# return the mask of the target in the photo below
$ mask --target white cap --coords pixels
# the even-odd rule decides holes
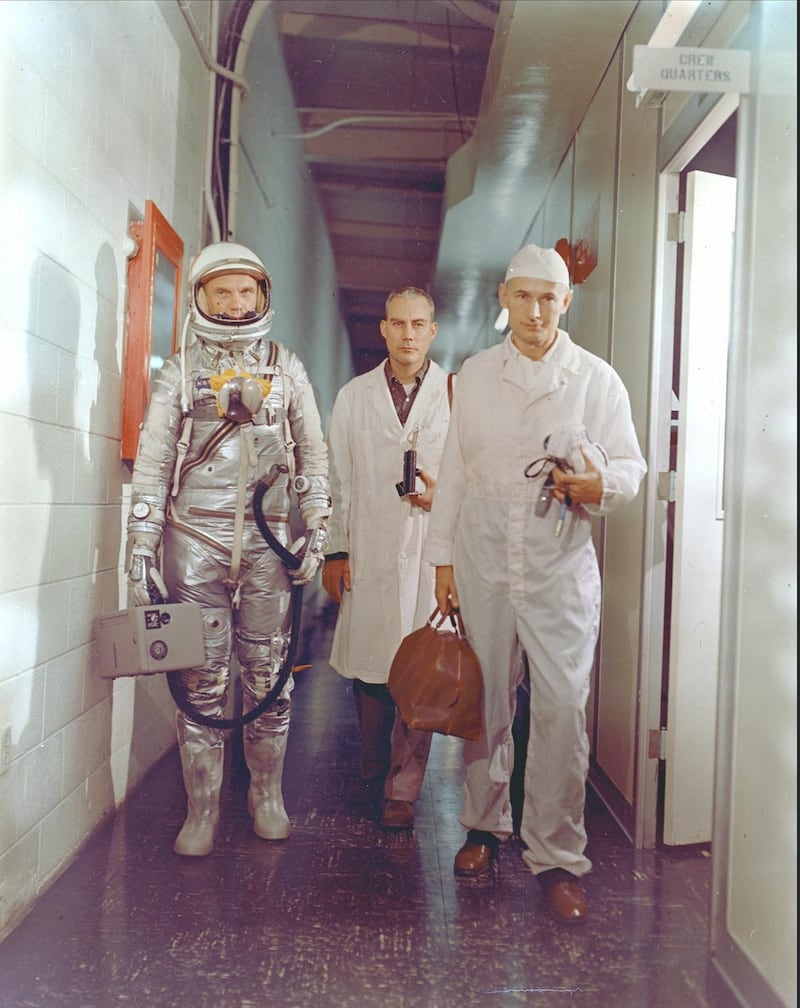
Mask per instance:
[[[530,279],[538,279],[561,284],[569,288],[570,280],[567,266],[561,255],[554,249],[544,249],[532,244],[528,244],[518,251],[511,260],[505,275],[505,281],[517,277],[524,277]]]

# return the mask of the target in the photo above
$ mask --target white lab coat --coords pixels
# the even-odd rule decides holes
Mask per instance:
[[[584,788],[588,761],[585,710],[600,614],[600,579],[588,510],[602,514],[634,498],[646,468],[633,427],[627,390],[609,364],[573,343],[561,329],[544,360],[535,363],[520,355],[509,338],[467,360],[459,374],[450,426],[435,494],[424,557],[432,565],[452,565],[466,631],[485,674],[485,734],[481,742],[464,742],[465,777],[462,825],[503,835],[511,834],[512,822],[508,783],[513,763],[512,725],[516,690],[522,674],[520,649],[527,654],[531,679],[531,719],[521,835],[527,847],[524,857],[534,873],[559,866],[580,876],[591,868],[583,853],[586,841],[583,819]],[[571,508],[561,536],[555,535],[559,506],[554,499],[543,518],[534,509],[546,474],[528,479],[525,467],[545,454],[544,439],[561,427],[584,423],[590,440],[604,447],[609,463],[602,469],[603,498],[600,506]]]
[[[366,374],[354,378],[340,390],[333,407],[328,432],[330,478],[333,507],[326,553],[348,552],[353,590],[344,593],[333,638],[330,665],[345,678],[357,678],[368,683],[387,683],[391,661],[403,637],[426,621],[435,608],[433,568],[422,561],[422,549],[430,514],[397,494],[396,484],[402,480],[404,452],[410,447],[412,434],[417,431],[417,467],[436,478],[450,416],[446,372],[432,361],[404,426],[399,421],[387,384],[383,363]]]

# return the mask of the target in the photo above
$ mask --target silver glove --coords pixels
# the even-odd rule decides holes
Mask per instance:
[[[167,590],[158,568],[156,557],[154,552],[148,549],[134,546],[131,551],[131,561],[127,576],[128,592],[128,605],[133,607],[160,604],[167,601]]]
[[[306,534],[295,541],[290,548],[290,552],[302,558],[300,566],[295,570],[290,571],[290,578],[293,584],[299,586],[309,584],[314,578],[324,558],[324,551],[327,540],[327,533],[324,527],[319,526],[313,529],[309,529]]]

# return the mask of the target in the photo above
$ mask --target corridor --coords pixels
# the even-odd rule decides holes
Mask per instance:
[[[236,735],[229,737],[219,840],[208,858],[180,859],[170,849],[185,812],[177,751],[168,754],[0,946],[0,1004],[5,1008],[576,1008],[735,1008],[708,963],[710,858],[706,849],[636,852],[590,791],[587,817],[593,872],[587,879],[590,920],[575,930],[548,920],[536,883],[523,865],[519,840],[504,843],[495,879],[484,883],[456,881],[451,864],[464,835],[456,819],[459,808],[459,742],[436,736],[413,832],[388,834],[376,827],[377,798],[359,787],[357,725],[349,685],[326,664],[336,607],[309,591],[298,659],[314,666],[297,674],[284,792],[294,831],[289,841],[266,843],[252,834],[246,807],[247,778]]]

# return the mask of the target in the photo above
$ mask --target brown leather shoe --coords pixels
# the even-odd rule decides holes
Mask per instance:
[[[380,826],[387,829],[398,830],[412,829],[414,823],[414,807],[412,802],[392,799],[385,799],[379,821]]]
[[[493,834],[483,831],[469,830],[466,841],[455,857],[454,866],[454,872],[457,876],[474,878],[488,874],[497,858],[499,841]]]
[[[580,924],[586,920],[588,913],[588,907],[586,898],[579,884],[577,877],[562,869],[554,869],[541,873],[538,877],[546,895],[550,916],[561,923],[572,924]]]

